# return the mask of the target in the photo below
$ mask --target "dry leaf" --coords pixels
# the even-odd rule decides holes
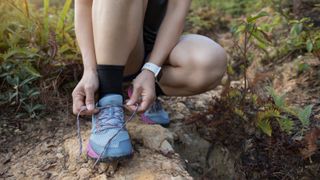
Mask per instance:
[[[316,143],[318,138],[320,138],[320,128],[315,127],[315,128],[312,129],[305,135],[304,139],[306,143],[306,147],[305,148],[301,150],[301,153],[304,158],[308,158],[312,156],[317,150],[317,145]]]

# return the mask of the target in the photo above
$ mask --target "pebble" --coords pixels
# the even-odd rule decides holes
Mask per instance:
[[[160,150],[164,155],[170,154],[175,152],[174,151],[174,150],[171,145],[167,140],[165,140],[161,143]]]
[[[82,168],[77,172],[77,176],[78,175],[80,179],[88,179],[90,176],[90,170],[87,168]]]

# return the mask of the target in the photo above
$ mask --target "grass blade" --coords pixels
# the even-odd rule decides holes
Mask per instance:
[[[66,0],[63,8],[60,14],[58,24],[57,22],[56,33],[58,34],[62,33],[63,35],[64,22],[66,17],[71,5],[72,1],[73,0]]]
[[[49,6],[50,0],[45,0],[43,1],[44,3],[44,12],[43,27],[44,28],[42,32],[41,44],[43,45],[47,44],[49,35],[49,15],[48,17],[49,10]]]

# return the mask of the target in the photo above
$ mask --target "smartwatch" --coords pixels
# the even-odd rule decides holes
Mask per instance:
[[[154,73],[155,78],[156,78],[161,70],[161,69],[162,68],[157,65],[153,63],[148,62],[147,64],[146,62],[142,68],[143,71],[145,69],[150,71]]]

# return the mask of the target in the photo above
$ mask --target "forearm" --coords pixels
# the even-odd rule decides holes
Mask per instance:
[[[96,70],[96,60],[94,46],[93,30],[92,25],[92,0],[75,0],[75,31],[79,47],[82,55],[84,70],[84,72],[95,72]]]
[[[172,49],[173,49],[179,40],[180,37],[184,27],[185,19],[186,16],[189,9],[190,4],[190,0],[186,0],[182,1],[178,0],[171,0],[173,1],[169,1],[166,14],[164,19],[160,27],[155,44],[150,56],[149,61],[160,66],[164,63]]]

